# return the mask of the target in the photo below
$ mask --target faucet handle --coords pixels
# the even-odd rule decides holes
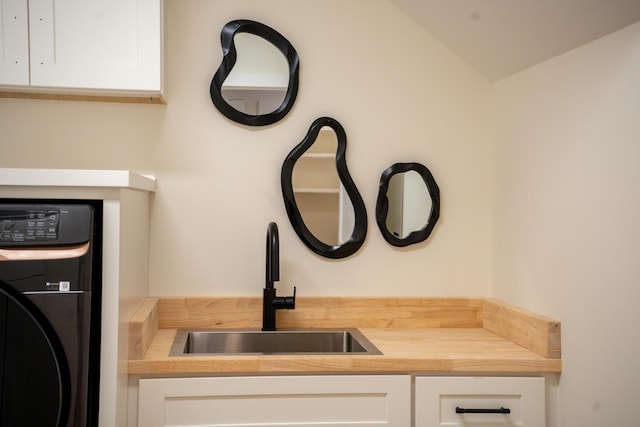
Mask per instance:
[[[293,296],[279,297],[275,297],[273,300],[273,308],[278,309],[295,309],[296,287],[294,286]]]
[[[287,301],[284,303],[288,306],[285,308],[290,309],[295,309],[296,290],[296,286],[294,286],[293,289],[293,296],[287,298]]]

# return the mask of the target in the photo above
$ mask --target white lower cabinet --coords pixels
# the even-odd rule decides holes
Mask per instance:
[[[227,427],[234,426],[289,427],[293,426],[358,427],[376,426],[405,427],[411,426],[411,377],[407,375],[324,375],[318,376],[207,377],[203,378],[167,378],[139,379],[138,427],[183,426],[194,426]]]
[[[546,422],[545,407],[545,379],[541,377],[425,377],[415,378],[415,427],[458,426],[484,426],[488,427],[507,426],[544,427]]]
[[[289,427],[294,426],[357,427],[435,427],[439,426],[456,427],[494,427],[503,426],[544,427],[546,422],[545,405],[545,379],[541,377],[504,377],[416,376],[412,392],[412,377],[408,375],[307,375],[301,376],[262,376],[167,378],[144,378],[139,380],[138,409],[138,427],[190,426],[209,427]]]

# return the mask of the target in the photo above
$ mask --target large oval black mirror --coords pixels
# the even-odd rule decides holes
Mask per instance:
[[[236,20],[230,22],[223,27],[221,34],[223,57],[220,65],[213,77],[210,87],[210,94],[213,103],[220,112],[228,118],[239,123],[252,126],[260,126],[272,124],[283,118],[291,109],[297,96],[299,77],[299,58],[296,51],[288,40],[275,30],[261,23],[249,20]]]
[[[286,211],[294,230],[307,247],[317,254],[329,258],[345,258],[355,253],[364,244],[367,228],[367,219],[365,205],[349,173],[346,162],[346,150],[347,140],[345,130],[335,119],[324,117],[314,121],[304,139],[287,156],[282,167],[281,182]]]
[[[379,190],[376,207],[376,218],[378,226],[385,240],[392,245],[402,247],[421,242],[427,239],[432,232],[439,218],[440,212],[440,194],[438,185],[427,167],[419,163],[396,163],[384,171],[380,179]]]

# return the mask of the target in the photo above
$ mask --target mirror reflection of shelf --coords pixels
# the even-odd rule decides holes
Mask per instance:
[[[235,64],[223,83],[221,89],[221,93],[226,102],[238,111],[251,115],[259,115],[272,113],[279,108],[285,98],[289,83],[289,67],[286,59],[276,46],[262,37],[249,33],[240,33],[234,35],[234,41],[237,54]]]
[[[342,242],[345,228],[349,234],[352,230],[345,226],[345,211],[347,217],[351,219],[353,208],[345,210],[344,191],[337,174],[336,163],[337,138],[333,129],[326,127],[321,129],[315,142],[299,159],[295,166],[292,178],[292,184],[298,207],[308,227],[319,240],[329,244],[337,244]]]
[[[307,153],[301,156],[301,159],[328,159],[332,160],[335,159],[335,153],[328,153],[316,152],[318,153],[313,152],[311,153]]]
[[[260,114],[268,114],[276,110],[281,104],[286,96],[288,75],[284,77],[285,81],[283,82],[281,77],[276,75],[237,73],[232,72],[222,86],[221,91],[222,95],[226,102],[238,111],[247,114],[255,115]]]
[[[304,194],[302,193],[311,194],[318,194],[335,195],[339,195],[339,188],[329,188],[307,187],[300,187],[298,188],[294,188],[294,193],[299,194]]]
[[[222,95],[227,103],[236,110],[242,113],[251,115],[268,114],[276,110],[281,104],[286,94],[286,90],[276,89],[277,90],[261,88],[228,89],[222,88]]]
[[[337,141],[335,132],[330,128],[321,130],[314,144],[300,158],[294,170],[292,183],[295,193],[321,193],[338,195],[340,184],[336,169],[335,160],[337,148]]]
[[[343,242],[343,222],[341,214],[342,210],[341,208],[343,193],[340,188],[300,188],[294,190],[296,198],[296,202],[307,226],[319,240],[332,245]]]

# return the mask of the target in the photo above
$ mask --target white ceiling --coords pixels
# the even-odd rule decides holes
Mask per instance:
[[[389,0],[491,81],[498,80],[632,24],[640,20],[640,0]]]

